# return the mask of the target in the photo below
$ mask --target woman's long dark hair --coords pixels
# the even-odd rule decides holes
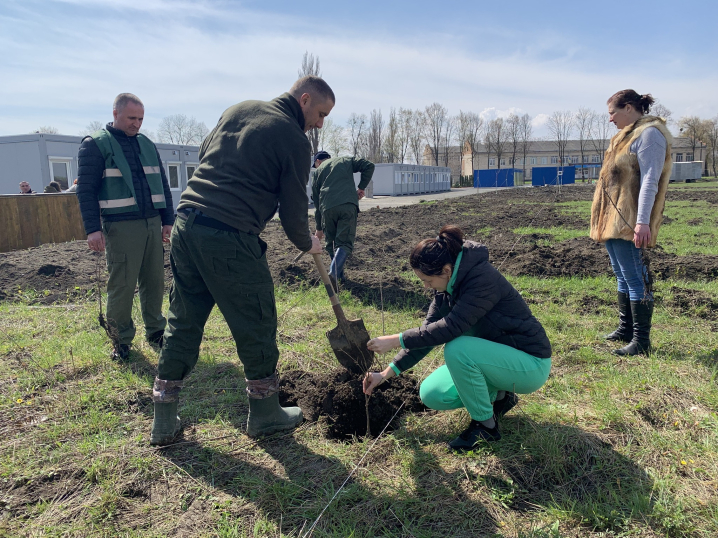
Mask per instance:
[[[410,264],[412,268],[418,270],[428,276],[433,276],[441,274],[443,267],[447,264],[454,265],[458,256],[462,249],[463,243],[464,233],[459,227],[452,225],[445,225],[441,229],[436,239],[424,239],[415,246],[409,258]]]

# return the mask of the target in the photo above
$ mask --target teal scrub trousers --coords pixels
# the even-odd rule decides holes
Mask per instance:
[[[498,391],[504,391],[525,394],[535,392],[543,386],[548,378],[551,366],[551,358],[538,358],[511,347],[483,339],[469,336],[461,336],[446,344],[444,351],[445,363],[426,378],[420,387],[420,398],[427,407],[437,410],[449,410],[465,407],[473,420],[484,421],[493,417],[493,405]]]

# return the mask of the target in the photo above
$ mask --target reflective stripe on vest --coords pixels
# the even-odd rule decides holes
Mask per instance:
[[[105,169],[101,188],[98,196],[102,215],[114,214],[138,211],[133,175],[122,146],[108,130],[102,129],[91,135],[97,144],[105,160]],[[150,191],[150,199],[154,209],[163,209],[167,206],[159,157],[155,146],[145,135],[137,134],[137,141],[139,148],[139,161]]]
[[[134,206],[136,202],[134,198],[130,196],[130,198],[121,199],[105,200],[99,200],[99,204],[100,208],[104,209],[117,208],[123,207]]]

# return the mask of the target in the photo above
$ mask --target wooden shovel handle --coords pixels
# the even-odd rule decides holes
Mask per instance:
[[[329,299],[338,321],[342,323],[348,322],[346,318],[337,296],[335,293],[328,274],[325,268],[320,254],[312,254],[313,257],[323,283],[327,292]]]

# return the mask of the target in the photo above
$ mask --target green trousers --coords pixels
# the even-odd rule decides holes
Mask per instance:
[[[426,378],[420,386],[420,397],[427,407],[438,410],[447,410],[465,407],[473,420],[481,421],[490,419],[493,415],[492,403],[496,400],[497,391],[508,391],[521,394],[526,394],[534,392],[543,386],[548,378],[551,366],[550,358],[538,358],[509,346],[470,336],[461,336],[446,344],[444,351],[445,363]]]
[[[341,246],[346,252],[349,257],[352,254],[356,235],[357,217],[358,207],[352,203],[345,203],[325,210],[322,214],[322,225],[326,243],[325,248],[329,255],[333,258],[335,250]]]
[[[197,362],[205,324],[216,303],[224,317],[235,341],[238,355],[244,367],[245,377],[250,380],[262,379],[271,376],[275,371],[279,355],[276,340],[277,321],[273,282],[265,256],[266,244],[256,235],[223,231],[193,223],[196,215],[192,212],[186,220],[178,217],[173,228],[171,240],[170,260],[174,279],[170,295],[168,322],[158,366],[158,378],[164,380],[183,380],[192,370]]]
[[[136,285],[139,290],[140,306],[147,336],[163,330],[167,324],[162,312],[162,305],[164,294],[164,255],[161,231],[161,218],[157,216],[152,218],[112,222],[103,222],[102,228],[106,243],[106,257],[109,276],[107,287],[107,319],[120,344],[130,344],[137,333],[132,318],[132,308]]]

